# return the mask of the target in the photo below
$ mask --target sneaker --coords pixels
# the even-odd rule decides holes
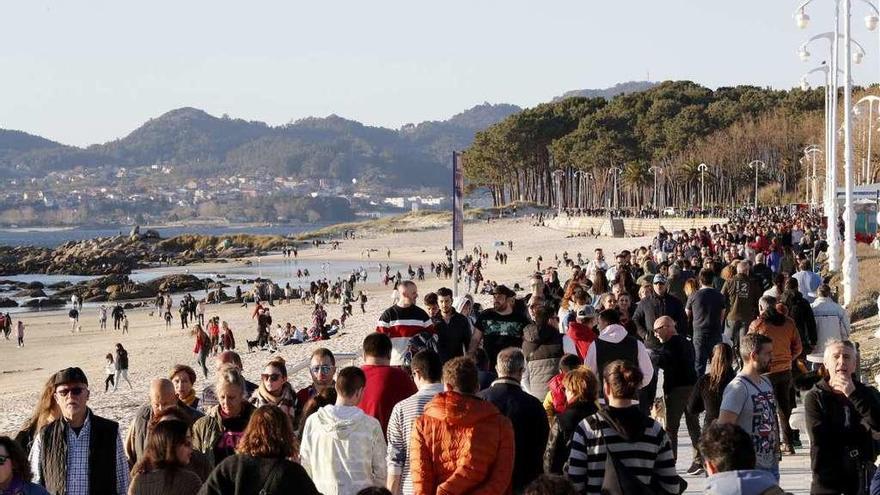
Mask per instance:
[[[686,474],[695,476],[703,473],[704,471],[702,464],[697,461],[694,461],[688,469]]]

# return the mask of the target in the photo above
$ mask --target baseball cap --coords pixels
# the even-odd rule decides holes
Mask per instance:
[[[665,284],[667,283],[667,279],[663,275],[658,273],[654,275],[653,280],[653,284]]]
[[[505,285],[498,285],[492,292],[493,295],[503,295],[509,297],[514,297],[516,293]]]
[[[84,372],[78,367],[70,367],[59,371],[53,376],[53,386],[57,386],[65,384],[76,383],[80,383],[88,386],[88,380]]]
[[[582,306],[577,310],[576,317],[579,320],[583,320],[595,317],[596,313],[594,307],[588,304],[583,306]]]

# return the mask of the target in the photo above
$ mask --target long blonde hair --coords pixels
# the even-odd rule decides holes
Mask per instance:
[[[55,399],[54,390],[54,374],[46,382],[40,397],[32,415],[25,423],[22,428],[24,430],[29,430],[33,428],[35,435],[42,429],[42,427],[61,417],[61,412],[60,407]]]

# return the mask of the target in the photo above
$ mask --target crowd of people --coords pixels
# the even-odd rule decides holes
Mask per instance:
[[[678,434],[683,419],[694,449],[687,475],[706,476],[706,494],[781,494],[779,460],[803,447],[798,430],[791,428],[791,412],[799,401],[803,404],[812,468],[811,494],[880,493],[880,474],[873,468],[877,450],[872,434],[880,431],[880,392],[860,380],[858,349],[849,339],[849,318],[816,268],[824,262],[824,231],[811,213],[770,209],[730,213],[729,223],[689,231],[659,232],[650,245],[617,253],[608,261],[600,248],[591,257],[558,255],[519,291],[495,282],[491,287],[492,306],[482,309],[469,294],[457,298],[445,287],[419,297],[416,271],[406,280],[396,280],[394,303],[380,314],[374,331],[362,340],[362,365],[337,367],[336,356],[326,348],[314,349],[307,366],[312,383],[295,391],[284,359],[270,355],[255,382],[245,377],[240,356],[195,324],[197,363],[207,383],[196,393],[197,371],[183,363],[154,378],[127,431],[89,409],[89,379],[80,368],[67,368],[50,376],[34,413],[15,438],[0,437],[0,493],[254,494],[259,493],[390,494],[681,494],[688,484],[676,468],[679,459]],[[268,306],[258,304],[253,316],[268,334]],[[121,346],[107,359],[118,387]],[[488,253],[479,252],[468,263],[482,263]]]

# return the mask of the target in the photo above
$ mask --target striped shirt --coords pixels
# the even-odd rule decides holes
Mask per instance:
[[[391,365],[396,366],[403,364],[403,356],[409,343],[410,338],[426,331],[435,333],[431,319],[424,310],[415,305],[402,307],[395,304],[384,311],[377,322],[376,332],[388,335],[392,342],[392,348]]]
[[[634,442],[625,440],[601,415],[596,414],[580,422],[572,438],[568,474],[578,493],[587,494],[599,494],[603,483],[606,460],[606,447],[640,481],[646,485],[650,485],[653,478],[665,492],[672,493],[679,493],[679,480],[675,467],[675,461],[668,437],[663,428],[655,421],[646,419],[643,435]],[[591,427],[590,421],[597,425],[597,431]]]
[[[394,405],[388,425],[387,436],[388,441],[387,454],[387,464],[388,474],[401,476],[401,494],[410,495],[414,493],[410,471],[410,456],[409,446],[412,435],[413,424],[422,414],[425,407],[435,395],[443,391],[443,385],[439,382],[425,387],[412,396]]]

